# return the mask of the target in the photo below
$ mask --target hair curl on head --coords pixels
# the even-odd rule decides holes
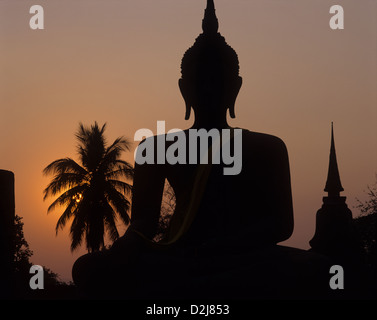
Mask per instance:
[[[234,49],[226,43],[225,38],[218,33],[215,35],[211,35],[201,34],[196,40],[193,46],[188,49],[183,56],[181,64],[181,72],[182,78],[189,80],[196,80],[196,76],[200,74],[203,71],[207,72],[209,71],[217,75],[222,75],[222,77],[225,81],[228,77],[232,78],[239,75],[239,63],[238,56]]]

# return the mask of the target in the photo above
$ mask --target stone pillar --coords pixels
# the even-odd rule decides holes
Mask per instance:
[[[1,276],[0,293],[0,298],[10,297],[12,294],[13,270],[14,247],[13,238],[14,229],[15,209],[14,175],[11,171],[0,170],[0,272]]]

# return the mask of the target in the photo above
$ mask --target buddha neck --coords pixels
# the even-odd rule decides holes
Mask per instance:
[[[226,112],[218,112],[215,114],[210,113],[206,111],[202,112],[195,110],[194,112],[195,116],[195,120],[193,125],[192,128],[194,129],[198,129],[202,128],[208,130],[215,128],[218,129],[223,129],[230,128],[230,127],[227,121],[226,110],[224,111]]]

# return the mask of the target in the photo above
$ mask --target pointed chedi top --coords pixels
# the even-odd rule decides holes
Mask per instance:
[[[216,16],[214,2],[213,0],[207,0],[207,7],[205,10],[204,18],[202,22],[202,27],[204,35],[205,34],[216,34],[218,31],[219,24]]]
[[[331,146],[330,151],[329,164],[328,175],[325,188],[324,191],[328,192],[328,196],[331,197],[339,197],[341,191],[345,191],[344,190],[341,184],[340,178],[337,161],[335,149],[334,136],[333,128],[333,124],[332,122],[331,129]]]

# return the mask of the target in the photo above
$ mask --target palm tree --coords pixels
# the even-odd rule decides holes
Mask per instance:
[[[89,128],[80,123],[79,129],[76,135],[78,142],[78,152],[81,165],[70,158],[59,159],[48,165],[42,172],[46,175],[54,174],[53,178],[44,191],[44,200],[50,196],[61,195],[48,207],[48,213],[60,205],[66,208],[56,224],[56,234],[59,229],[63,229],[70,218],[73,217],[70,233],[71,239],[71,251],[77,249],[85,238],[86,245],[88,252],[98,251],[104,247],[104,236],[106,231],[112,241],[118,239],[119,235],[116,225],[117,216],[128,226],[130,220],[129,215],[130,203],[126,196],[131,196],[132,186],[125,181],[133,179],[133,168],[129,163],[120,159],[121,153],[130,149],[130,143],[122,137],[118,138],[108,147],[104,135],[106,124],[99,128],[97,122]]]

